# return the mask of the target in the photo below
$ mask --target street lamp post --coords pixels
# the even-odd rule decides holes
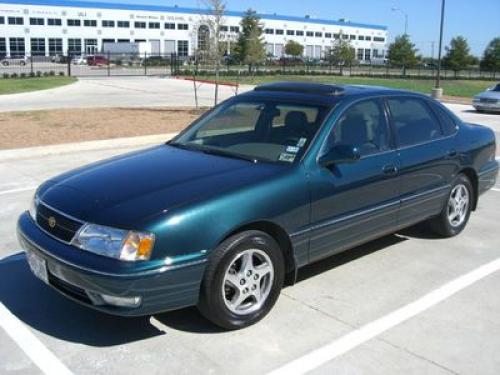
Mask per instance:
[[[404,15],[405,19],[405,30],[404,34],[407,35],[408,31],[408,14],[403,11],[402,9],[398,8],[391,8],[392,11],[395,12],[399,11],[400,12]]]
[[[444,24],[445,2],[445,0],[442,0],[441,10],[440,33],[439,39],[438,56],[438,60],[437,73],[436,78],[435,87],[432,91],[432,96],[435,98],[439,98],[443,95],[443,90],[440,86],[441,65],[442,51],[443,32]]]

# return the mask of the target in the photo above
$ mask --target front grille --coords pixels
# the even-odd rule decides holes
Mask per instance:
[[[485,98],[480,98],[480,102],[483,103],[496,104],[498,100],[497,99]]]
[[[82,225],[83,224],[66,216],[48,207],[41,202],[37,205],[37,212],[36,219],[38,225],[44,230],[53,236],[65,242],[70,242]]]

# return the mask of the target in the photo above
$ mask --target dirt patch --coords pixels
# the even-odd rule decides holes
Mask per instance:
[[[446,103],[462,104],[469,105],[473,104],[472,103],[472,99],[471,98],[459,97],[449,96],[443,95],[442,99],[440,100]]]
[[[173,133],[183,129],[203,113],[206,109],[146,108],[106,108],[104,109],[79,109],[14,112],[0,113],[0,149],[19,148],[55,144],[147,135]]]

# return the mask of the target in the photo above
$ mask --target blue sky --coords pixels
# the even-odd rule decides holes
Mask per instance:
[[[441,0],[315,0],[311,1],[281,0],[226,0],[227,8],[233,10],[243,10],[251,8],[263,13],[275,13],[288,15],[301,16],[308,14],[312,17],[335,19],[346,18],[351,21],[385,25],[388,27],[391,41],[396,34],[404,33],[404,15],[400,12],[392,12],[391,8],[396,7],[408,14],[409,24],[409,33],[420,52],[425,55],[431,55],[431,44],[435,42],[435,53],[436,57],[439,33],[439,23]],[[500,36],[500,0],[447,0],[444,39],[445,46],[453,36],[462,35],[466,37],[474,54],[481,55],[488,42],[495,36]],[[176,0],[172,1],[160,0],[100,0],[109,2],[143,4],[174,5],[192,7],[203,7],[203,0]]]

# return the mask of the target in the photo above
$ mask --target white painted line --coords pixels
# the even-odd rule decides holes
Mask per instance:
[[[450,282],[427,294],[415,301],[379,319],[365,325],[332,342],[301,357],[269,373],[268,375],[295,375],[304,374],[326,363],[368,341],[399,324],[421,313],[455,294],[465,288],[493,273],[500,270],[500,258],[495,260],[472,271]]]
[[[3,195],[5,195],[15,193],[27,191],[34,190],[37,188],[35,187],[27,187],[23,188],[13,189],[8,190],[0,191],[0,196]]]
[[[500,192],[500,189],[498,188],[491,188],[491,190],[498,192]]]
[[[42,372],[48,375],[69,375],[73,373],[49,350],[45,347],[37,337],[33,335],[27,327],[18,319],[0,302],[0,325],[15,342]]]

